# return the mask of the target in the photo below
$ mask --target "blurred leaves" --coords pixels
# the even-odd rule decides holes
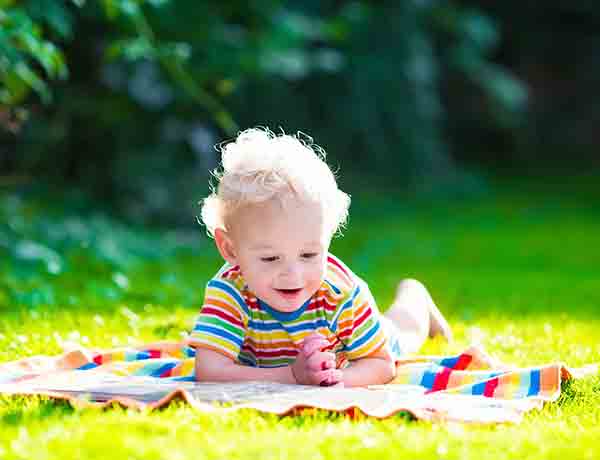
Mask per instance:
[[[471,180],[456,161],[443,129],[456,118],[443,99],[448,70],[459,72],[485,96],[476,102],[494,126],[510,126],[527,104],[527,92],[508,70],[491,61],[501,39],[498,24],[479,9],[453,2],[393,1],[291,2],[283,0],[263,0],[251,3],[183,0],[105,0],[98,2],[56,0],[26,0],[0,3],[0,99],[0,124],[8,129],[0,135],[0,172],[7,182],[38,180],[85,188],[114,211],[140,223],[194,225],[198,199],[206,193],[209,171],[218,164],[214,143],[233,137],[240,127],[264,125],[308,132],[329,152],[332,165],[341,164],[350,185],[373,177],[394,187],[413,186],[423,190],[459,188]],[[466,111],[472,106],[464,103],[459,109]]]
[[[36,191],[33,199],[22,194],[0,195],[0,270],[3,274],[0,284],[0,307],[12,303],[34,307],[38,305],[77,304],[86,297],[99,301],[141,297],[147,301],[165,298],[167,292],[179,289],[173,285],[173,267],[166,272],[165,285],[171,285],[165,291],[152,293],[153,287],[140,285],[124,274],[134,269],[140,270],[145,264],[173,259],[181,251],[200,259],[198,251],[203,244],[196,234],[187,234],[181,231],[167,231],[161,234],[126,225],[102,213],[97,207],[87,213],[80,208],[82,203],[93,207],[89,201],[78,199],[79,205],[69,204],[69,197],[61,202],[64,208],[53,211],[47,200],[40,200]],[[186,301],[192,301],[188,294]]]
[[[505,124],[525,109],[527,101],[527,90],[521,81],[501,67],[491,61],[490,56],[497,46],[500,40],[498,24],[480,10],[459,8],[447,3],[442,3],[432,9],[428,14],[434,34],[438,35],[440,39],[448,40],[450,44],[444,44],[443,51],[449,64],[453,66],[478,85],[488,97],[492,99],[499,109],[491,113],[497,116],[497,120]],[[509,117],[501,117],[502,111],[509,112]]]
[[[100,261],[107,264],[115,270],[126,270],[140,260],[159,259],[168,256],[182,246],[188,248],[188,242],[180,242],[185,233],[167,233],[159,237],[119,222],[98,211],[83,216],[74,210],[70,212],[68,208],[56,216],[48,215],[41,205],[38,209],[31,204],[25,205],[18,195],[12,195],[0,201],[0,245],[9,251],[14,259],[23,262],[44,262],[49,273],[60,273],[65,262],[63,256],[71,251],[82,250],[88,251]]]
[[[42,24],[47,23],[51,29],[63,38],[67,38],[71,32],[71,19],[61,2],[48,0],[29,2],[30,10],[19,6],[11,6],[10,2],[0,6],[0,81],[2,85],[0,89],[0,104],[7,105],[16,105],[24,100],[30,88],[36,91],[44,102],[49,102],[52,98],[46,82],[46,78],[55,79],[65,79],[68,74],[63,54],[53,43],[45,38]]]

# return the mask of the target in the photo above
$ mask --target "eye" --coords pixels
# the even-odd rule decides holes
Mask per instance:
[[[277,260],[279,258],[276,256],[273,256],[269,257],[262,257],[260,260],[264,262],[273,262]]]
[[[318,256],[318,253],[314,252],[310,252],[312,253],[305,253],[301,254],[301,257],[306,259],[310,259],[314,258]]]

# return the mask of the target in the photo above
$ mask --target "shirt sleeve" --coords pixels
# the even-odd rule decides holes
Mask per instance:
[[[381,348],[386,342],[386,335],[380,318],[380,314],[368,286],[364,281],[357,279],[356,283],[350,293],[341,300],[332,325],[333,330],[345,346],[346,357],[351,361],[366,357]]]
[[[205,291],[203,305],[197,317],[189,339],[190,346],[210,349],[226,356],[236,361],[244,340],[247,322],[247,306],[237,288],[230,283],[220,279],[213,279],[208,282]]]

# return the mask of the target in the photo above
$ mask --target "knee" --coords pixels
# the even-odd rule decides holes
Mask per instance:
[[[429,296],[429,293],[424,284],[419,281],[415,279],[409,278],[401,280],[398,286],[398,293],[405,291],[410,293],[413,295],[425,296]]]
[[[399,283],[397,297],[405,300],[408,305],[408,308],[412,311],[414,316],[420,319],[423,324],[423,327],[429,328],[430,305],[432,300],[430,295],[424,284],[417,280],[410,278],[406,278]]]
[[[405,329],[410,329],[410,332],[420,337],[427,337],[430,327],[430,316],[431,298],[427,290],[423,284],[417,280],[408,278],[403,280],[399,283],[396,297],[393,304],[387,312],[387,316],[398,324],[402,324]]]

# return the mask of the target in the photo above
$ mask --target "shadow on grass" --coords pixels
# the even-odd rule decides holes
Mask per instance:
[[[49,418],[73,416],[77,411],[66,401],[55,400],[39,396],[14,396],[0,395],[0,419],[2,424],[16,426],[35,421],[41,421]]]

